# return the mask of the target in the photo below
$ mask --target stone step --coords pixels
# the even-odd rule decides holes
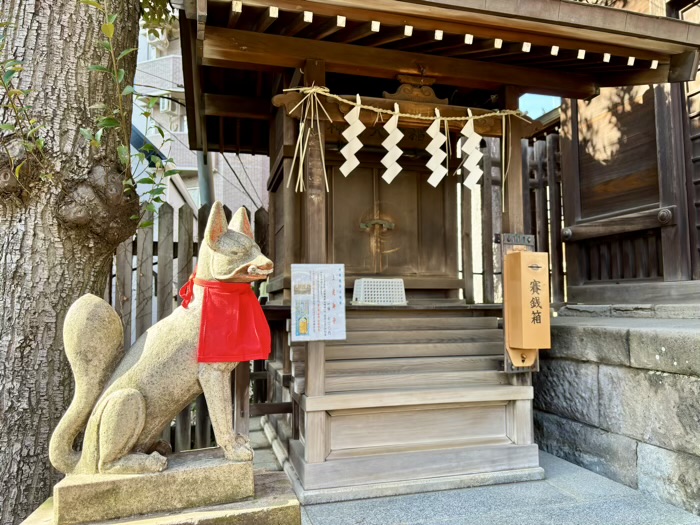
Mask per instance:
[[[700,348],[700,320],[682,319],[583,318],[561,317],[552,321],[552,352],[543,352],[542,358],[561,358],[586,361],[680,374],[700,376],[700,360],[697,356]]]

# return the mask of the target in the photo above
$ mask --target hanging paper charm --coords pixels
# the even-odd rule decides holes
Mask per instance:
[[[462,150],[464,157],[462,165],[466,173],[464,185],[471,190],[475,189],[479,180],[484,173],[478,165],[484,155],[480,150],[480,146],[482,138],[474,129],[474,120],[470,118],[461,131],[463,138]],[[469,109],[468,115],[472,118],[472,113]]]
[[[389,134],[381,144],[387,151],[386,155],[382,158],[381,163],[385,166],[386,170],[382,177],[387,183],[391,183],[403,168],[397,163],[403,152],[397,145],[405,135],[398,129],[399,113],[399,105],[394,103],[394,114],[385,125],[384,130]]]
[[[441,122],[439,109],[435,109],[436,118],[427,130],[427,134],[433,139],[425,149],[431,154],[431,159],[427,162],[427,166],[433,174],[429,177],[428,181],[433,187],[437,187],[440,182],[446,175],[448,171],[443,163],[448,155],[441,149],[448,139],[441,131]]]
[[[363,145],[358,136],[364,131],[366,127],[360,120],[361,104],[361,100],[359,94],[357,96],[357,105],[351,111],[346,114],[344,118],[349,125],[342,133],[343,137],[347,140],[347,144],[339,151],[346,160],[340,168],[341,173],[347,177],[360,163],[356,156]]]

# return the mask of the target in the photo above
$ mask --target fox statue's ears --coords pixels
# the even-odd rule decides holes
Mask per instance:
[[[216,201],[213,205],[210,214],[205,231],[204,237],[210,245],[214,245],[221,239],[228,229],[241,233],[252,239],[254,238],[249,220],[245,208],[241,207],[234,215],[230,223],[227,224],[226,218],[223,206],[220,201]]]
[[[228,227],[233,230],[237,232],[242,233],[254,241],[254,236],[252,230],[248,217],[247,210],[242,206],[234,215]]]
[[[211,209],[204,236],[210,245],[215,245],[227,231],[228,227],[226,218],[222,203],[219,201],[215,201]]]

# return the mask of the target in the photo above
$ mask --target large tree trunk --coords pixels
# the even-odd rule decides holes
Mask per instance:
[[[49,437],[72,397],[73,380],[62,346],[62,322],[69,305],[88,291],[102,296],[114,248],[135,231],[136,224],[130,218],[138,209],[137,197],[124,192],[114,136],[97,152],[79,135],[79,127],[94,128],[94,111],[87,107],[115,96],[109,75],[87,71],[90,64],[108,65],[106,54],[97,44],[104,38],[99,31],[103,20],[99,12],[74,0],[0,0],[2,17],[11,23],[4,58],[23,60],[26,71],[20,76],[20,87],[35,90],[26,98],[39,122],[45,125],[44,135],[53,181],[40,180],[38,167],[28,162],[22,170],[19,185],[0,176],[0,480],[0,525],[19,523],[49,496],[57,475],[47,460]],[[118,15],[114,44],[117,51],[138,45],[138,0],[112,0],[111,10]],[[135,54],[125,60],[126,79],[133,79]],[[0,109],[0,123],[13,123],[13,115]],[[1,153],[0,175],[9,170],[9,159]]]

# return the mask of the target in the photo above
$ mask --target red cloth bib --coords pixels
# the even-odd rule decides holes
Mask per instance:
[[[198,350],[198,363],[243,362],[254,360],[264,360],[268,358],[271,350],[271,338],[269,326],[258,300],[249,284],[241,283],[229,283],[214,281],[207,281],[196,278],[194,274],[179,292],[183,300],[182,306],[186,309],[194,297],[193,284],[204,287],[204,291]]]

